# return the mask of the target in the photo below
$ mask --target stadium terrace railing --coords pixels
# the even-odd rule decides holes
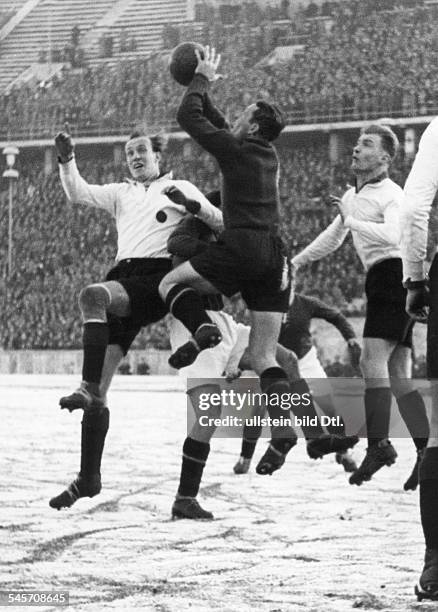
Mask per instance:
[[[348,121],[363,121],[384,118],[409,118],[434,115],[438,115],[438,105],[425,105],[420,108],[416,107],[395,109],[381,108],[376,108],[360,114],[355,108],[334,109],[324,112],[311,112],[303,110],[289,112],[286,116],[288,125],[294,125],[343,122]],[[96,122],[85,125],[70,123],[72,135],[76,137],[97,137],[124,136],[130,133],[138,124],[138,120],[111,125]],[[48,127],[46,123],[37,123],[30,125],[12,126],[8,125],[0,125],[0,141],[43,139],[52,138],[54,132],[53,127]],[[165,121],[159,124],[149,126],[151,132],[165,131],[169,133],[181,131],[177,123]]]

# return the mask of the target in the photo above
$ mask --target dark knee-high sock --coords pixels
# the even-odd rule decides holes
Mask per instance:
[[[298,394],[303,400],[295,406],[295,403],[291,409],[296,418],[302,422],[301,428],[306,440],[318,437],[325,432],[322,427],[314,405],[311,392],[306,380],[301,378],[290,383],[290,390],[291,394]],[[316,424],[314,425],[307,424],[308,419],[313,419]]]
[[[391,389],[388,387],[379,387],[375,388],[367,388],[365,392],[365,411],[368,443],[369,447],[377,445],[382,440],[387,438],[389,433],[390,414],[392,397]]]
[[[183,445],[183,453],[180,480],[178,491],[178,495],[182,497],[196,497],[198,493],[203,472],[210,450],[210,444],[201,442],[187,436]]]
[[[283,393],[288,395],[287,399],[289,402],[290,386],[286,374],[282,368],[278,367],[272,367],[263,371],[260,376],[260,384],[262,392],[267,395],[267,411],[271,419],[290,419],[290,411],[282,408],[280,399]],[[285,453],[292,448],[291,439],[295,434],[291,427],[285,426],[271,427],[271,445],[280,452]]]
[[[421,463],[419,472],[420,488],[420,509],[422,526],[424,534],[426,546],[428,548],[438,549],[438,451],[438,447],[430,447],[425,449],[425,454]]]
[[[404,421],[417,449],[422,449],[427,445],[429,434],[429,424],[425,406],[422,396],[417,390],[413,390],[397,399],[400,414]]]
[[[193,334],[203,323],[212,323],[212,321],[206,312],[203,300],[200,294],[192,288],[182,284],[180,284],[173,287],[169,292],[166,298],[166,304],[169,310],[177,319],[181,321],[188,330]]]
[[[247,425],[245,424],[243,429],[242,440],[241,452],[241,456],[245,458],[250,459],[253,457],[258,440],[262,432],[262,427],[258,425]]]
[[[93,391],[99,393],[99,386],[101,379],[104,362],[109,339],[109,330],[106,322],[86,322],[83,327],[83,348],[84,354],[82,374],[82,380],[92,384]]]
[[[109,427],[109,409],[105,407],[98,410],[85,410],[82,422],[81,441],[81,458],[80,475],[86,479],[92,476],[100,474],[102,457],[106,435]]]

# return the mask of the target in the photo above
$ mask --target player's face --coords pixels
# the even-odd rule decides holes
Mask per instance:
[[[258,128],[257,124],[253,120],[253,116],[258,106],[254,103],[247,107],[237,119],[232,127],[231,132],[236,138],[244,138],[251,133],[254,133]]]
[[[126,160],[131,174],[134,179],[142,182],[154,179],[159,176],[159,154],[153,151],[150,139],[144,136],[130,139],[125,147]]]
[[[362,173],[367,173],[376,170],[383,165],[387,163],[388,159],[388,155],[382,147],[381,137],[377,134],[362,134],[359,138],[356,145],[353,150],[352,159],[352,165],[351,165],[353,172]]]

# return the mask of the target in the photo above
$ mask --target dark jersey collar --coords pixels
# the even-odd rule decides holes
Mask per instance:
[[[386,178],[388,178],[388,173],[385,171],[379,175],[367,181],[362,185],[360,189],[357,188],[357,180],[355,177],[354,183],[355,189],[355,193],[357,193],[367,185],[376,183],[380,182]]]

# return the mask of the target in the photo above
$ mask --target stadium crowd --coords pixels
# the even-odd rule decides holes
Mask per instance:
[[[208,19],[203,23],[182,25],[173,41],[195,39],[213,44],[223,53],[223,65],[226,77],[217,90],[218,101],[232,116],[254,96],[272,98],[284,109],[290,122],[310,122],[320,119],[371,118],[377,116],[404,116],[430,113],[435,108],[437,93],[438,39],[434,25],[435,9],[412,2],[414,8],[397,9],[391,0],[384,2],[353,0],[323,5],[312,18],[305,13],[294,15],[293,19],[276,21],[271,19],[282,15],[261,15],[244,7],[252,3],[244,3],[238,19],[230,25]],[[126,131],[126,126],[144,120],[151,126],[172,127],[182,88],[171,81],[167,68],[167,53],[160,50],[148,58],[116,63],[110,70],[105,64],[71,71],[66,68],[48,84],[18,86],[0,97],[0,132],[13,136],[25,127],[30,136],[51,135],[54,126],[67,119],[76,131],[103,132]],[[295,45],[293,57],[279,63],[266,62],[267,54],[279,46]]]
[[[179,39],[208,40],[224,52],[225,79],[216,87],[215,98],[233,120],[237,111],[257,97],[272,98],[287,112],[289,122],[313,121],[322,116],[333,119],[430,113],[437,91],[438,41],[433,27],[432,10],[413,0],[400,11],[393,0],[353,0],[309,6],[291,20],[287,0],[271,13],[256,13],[252,2],[239,3],[239,17],[229,26],[211,18],[212,11],[206,10],[201,26],[185,25],[178,30]],[[80,346],[81,330],[76,298],[80,287],[103,276],[115,254],[115,231],[112,221],[102,212],[66,204],[56,171],[47,178],[39,167],[23,164],[17,190],[14,224],[14,270],[6,283],[6,264],[0,275],[1,290],[6,296],[0,332],[0,346],[7,348],[71,348]],[[110,70],[104,65],[71,71],[66,69],[49,83],[17,87],[0,97],[0,131],[12,137],[25,127],[27,139],[43,134],[49,137],[68,119],[74,135],[83,130],[129,134],[129,126],[142,122],[151,128],[168,129],[173,123],[182,89],[171,80],[167,67],[167,55],[159,52],[147,59],[118,63]],[[334,213],[326,205],[328,193],[344,190],[349,181],[347,159],[334,168],[329,163],[325,144],[281,146],[283,232],[291,254],[301,249],[329,223]],[[299,276],[298,288],[355,314],[363,308],[363,272],[349,240],[339,251],[312,266],[312,273]],[[211,159],[191,144],[188,150],[173,142],[167,153],[167,165],[177,177],[191,180],[206,192],[217,186],[217,171]],[[89,182],[104,183],[122,178],[127,172],[106,159],[96,160],[79,159],[81,170]],[[297,42],[305,37],[306,43],[299,53],[287,62],[270,65],[262,60],[275,46]],[[0,192],[0,261],[7,262],[7,192]],[[163,323],[146,329],[137,343],[166,347],[168,342]],[[394,178],[402,185],[408,168],[400,157]],[[227,307],[241,318],[246,316],[239,300],[233,300]]]

